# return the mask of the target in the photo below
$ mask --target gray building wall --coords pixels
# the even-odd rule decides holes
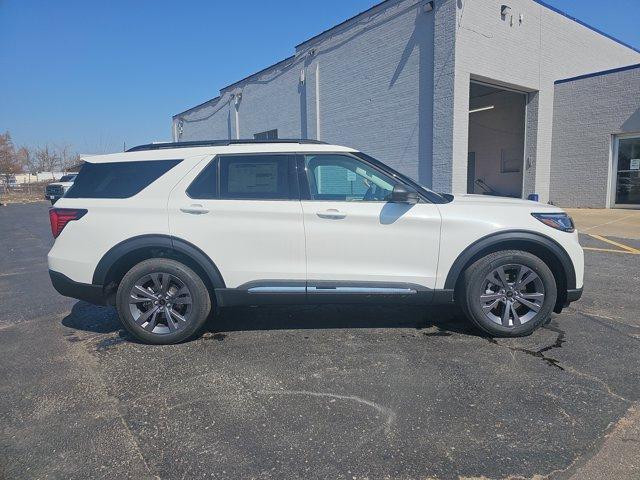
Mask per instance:
[[[548,200],[550,171],[554,80],[640,62],[640,54],[568,18],[533,0],[487,0],[475,1],[464,0],[456,2],[456,19],[455,23],[456,41],[454,53],[455,67],[452,72],[451,65],[436,63],[435,70],[445,72],[436,87],[446,92],[455,91],[452,97],[449,93],[435,103],[435,112],[454,112],[451,131],[435,132],[434,163],[451,166],[433,187],[440,191],[464,192],[466,188],[467,141],[470,79],[483,80],[534,93],[534,103],[529,105],[530,114],[538,121],[527,126],[537,132],[534,138],[527,135],[527,169],[525,173],[525,186],[533,186],[543,202]],[[511,13],[503,18],[500,14],[502,4],[509,4]],[[436,37],[451,35],[451,31],[447,32],[436,30]],[[527,175],[535,175],[534,182],[527,179]],[[450,106],[442,106],[441,102],[452,102]],[[443,139],[436,138],[440,134],[447,136]],[[524,195],[534,192],[525,190]]]
[[[538,191],[545,202],[549,193],[553,104],[553,82],[557,79],[638,62],[640,54],[532,0],[510,0],[511,15],[500,16],[501,0],[434,0],[434,11],[428,11],[426,0],[388,0],[298,46],[293,57],[222,90],[220,98],[174,117],[174,138],[182,140],[251,137],[256,133],[277,128],[281,137],[316,138],[361,149],[438,191],[466,192],[469,115],[469,83],[472,78],[529,92],[525,149],[524,195]],[[305,82],[299,82],[303,70]]]
[[[427,184],[431,184],[433,72],[433,15],[422,8],[424,2],[419,0],[398,0],[386,2],[356,17],[343,26],[332,29],[297,46],[295,56],[222,90],[220,99],[210,105],[205,104],[174,117],[175,138],[183,141],[216,138],[252,138],[255,133],[278,128],[279,138],[311,138],[358,148]]]
[[[550,198],[553,203],[567,207],[607,208],[608,189],[611,184],[612,162],[611,152],[613,135],[628,133],[640,133],[640,64],[634,68],[622,71],[602,74],[558,83],[555,87],[552,156]]]
[[[173,119],[173,135],[175,140],[187,141],[209,139],[228,139],[235,138],[235,128],[233,100],[228,93],[217,98],[184,112]]]

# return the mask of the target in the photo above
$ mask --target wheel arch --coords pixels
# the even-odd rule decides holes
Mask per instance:
[[[488,235],[478,240],[465,249],[457,258],[450,269],[446,279],[444,288],[458,291],[460,280],[464,271],[477,260],[491,253],[502,250],[522,250],[537,256],[548,265],[554,276],[558,289],[558,297],[555,308],[556,312],[560,311],[567,301],[567,291],[576,288],[576,275],[571,259],[563,247],[554,240],[544,235],[535,232],[525,231],[507,231]]]
[[[117,244],[104,254],[98,263],[94,272],[92,281],[93,285],[102,285],[108,304],[113,297],[118,283],[130,268],[141,261],[151,258],[169,258],[182,262],[197,273],[211,292],[218,288],[225,288],[223,277],[215,264],[204,252],[194,245],[182,239],[166,235],[155,234],[134,237]]]

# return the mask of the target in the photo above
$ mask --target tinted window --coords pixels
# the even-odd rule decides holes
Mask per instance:
[[[76,175],[66,175],[61,177],[60,182],[69,182],[73,181]]]
[[[289,156],[283,155],[245,155],[241,156],[220,157],[220,198],[229,199],[290,199],[291,183],[289,177]]]
[[[188,196],[194,199],[213,199],[217,198],[217,162],[212,160],[196,178],[192,183],[187,190]]]
[[[352,157],[344,155],[310,155],[305,157],[305,168],[309,185],[311,199],[316,200],[339,201],[388,201],[391,195],[394,186],[397,182],[390,177],[378,171],[366,163]]]
[[[106,163],[85,163],[76,178],[74,183],[65,196],[71,198],[128,198],[138,193],[160,177],[180,162],[180,160],[161,160],[159,161],[137,161]]]

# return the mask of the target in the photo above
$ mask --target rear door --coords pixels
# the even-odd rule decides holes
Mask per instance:
[[[304,230],[295,169],[295,156],[282,154],[219,155],[206,163],[204,168],[196,168],[179,183],[171,193],[168,210],[171,234],[193,244],[207,254],[219,269],[227,288],[268,292],[285,286],[299,289],[304,296],[305,269]]]
[[[400,181],[359,158],[348,154],[312,154],[299,157],[299,170],[301,174],[302,204],[306,232],[307,286],[308,296],[334,294],[388,295],[427,294],[434,289],[437,267],[441,217],[436,205],[422,201],[416,204],[394,203],[389,201],[393,187]]]

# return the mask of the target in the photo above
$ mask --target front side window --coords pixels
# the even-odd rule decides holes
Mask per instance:
[[[286,155],[240,155],[220,158],[220,199],[269,199],[278,200],[289,199],[291,195],[290,162],[290,157]]]
[[[320,154],[305,156],[305,168],[309,186],[311,200],[340,201],[374,201],[385,202],[390,199],[396,181],[365,163],[351,156],[335,154]]]

